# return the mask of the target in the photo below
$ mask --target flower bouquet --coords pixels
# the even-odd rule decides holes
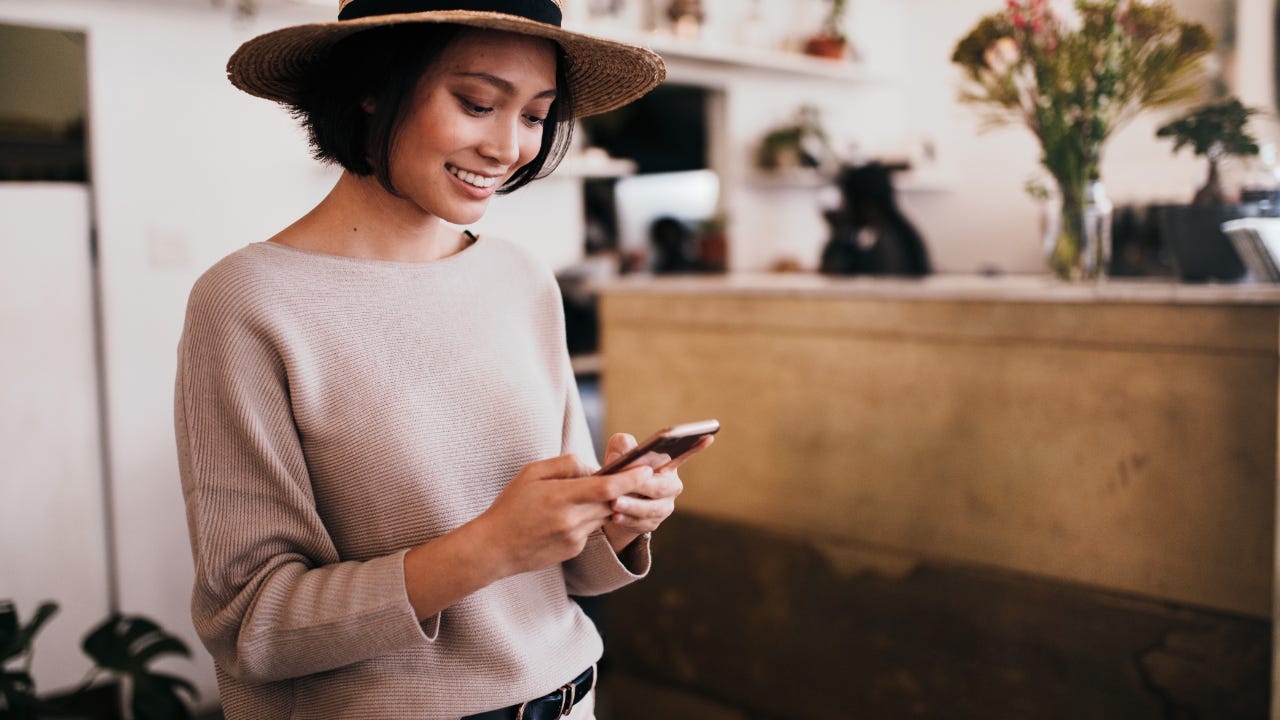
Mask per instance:
[[[1074,279],[1095,277],[1105,272],[1109,254],[1109,208],[1101,194],[1099,170],[1103,144],[1113,132],[1141,111],[1191,98],[1199,92],[1203,57],[1212,49],[1213,39],[1202,24],[1180,20],[1168,2],[1145,3],[1138,0],[1077,0],[1072,4],[1042,0],[1009,0],[1002,11],[986,16],[957,44],[951,60],[963,68],[967,82],[960,99],[985,107],[988,124],[1022,123],[1036,135],[1042,150],[1041,164],[1055,180],[1061,201],[1060,223],[1046,240],[1050,269],[1060,277]]]

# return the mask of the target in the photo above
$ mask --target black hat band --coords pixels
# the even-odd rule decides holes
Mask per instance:
[[[502,13],[521,17],[544,24],[561,27],[562,15],[560,8],[550,0],[352,0],[339,12],[339,20],[346,20],[383,15],[432,11],[449,11],[454,10]]]

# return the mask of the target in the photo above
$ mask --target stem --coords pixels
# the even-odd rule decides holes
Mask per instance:
[[[102,673],[102,669],[94,664],[89,670],[78,688],[72,692],[72,695],[78,695],[89,690],[97,676]]]

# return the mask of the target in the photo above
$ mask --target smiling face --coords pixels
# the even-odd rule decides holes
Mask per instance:
[[[391,180],[404,198],[425,213],[454,224],[463,225],[480,220],[493,193],[517,170],[538,156],[543,136],[543,123],[556,96],[556,50],[551,41],[521,35],[485,30],[469,30],[457,37],[440,58],[420,79],[396,134],[390,157]]]

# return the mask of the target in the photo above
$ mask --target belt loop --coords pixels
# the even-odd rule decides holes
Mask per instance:
[[[572,682],[568,682],[562,689],[562,707],[560,717],[567,717],[571,714],[573,707],[576,702],[576,685]]]

